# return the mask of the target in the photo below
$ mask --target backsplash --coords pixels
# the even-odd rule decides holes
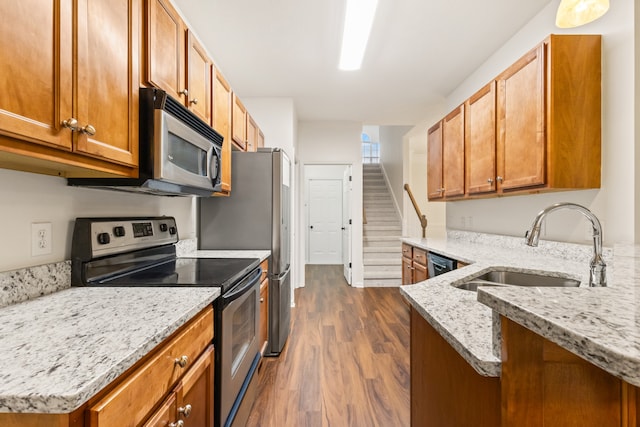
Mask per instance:
[[[3,307],[39,297],[70,288],[71,274],[71,260],[31,267],[5,272],[0,272],[0,307]],[[184,256],[197,251],[197,238],[191,238],[178,241],[176,245],[176,250],[177,256]]]

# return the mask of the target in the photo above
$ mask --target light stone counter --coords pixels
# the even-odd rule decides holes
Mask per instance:
[[[545,275],[560,275],[580,280],[585,287],[589,273],[588,262],[591,257],[592,246],[543,241],[536,248],[525,246],[523,238],[454,231],[449,231],[446,238],[436,239],[404,238],[403,242],[471,264],[470,265],[416,284],[401,287],[401,292],[411,304],[465,359],[479,374],[486,376],[499,376],[501,365],[499,354],[493,346],[499,346],[499,337],[494,337],[494,323],[492,309],[477,301],[477,293],[452,287],[470,278],[476,277],[493,268],[499,267],[517,271],[527,271]],[[604,256],[606,261],[611,264],[612,250],[606,249]],[[610,278],[613,270],[610,265],[608,272]],[[514,289],[513,295],[522,289]]]
[[[640,246],[626,245],[615,245],[613,267],[608,273],[608,288],[565,289],[559,288],[491,289],[485,288],[478,293],[478,300],[499,313],[568,350],[615,376],[635,386],[640,386]]]
[[[158,344],[217,298],[221,292],[218,288],[69,288],[68,289],[28,301],[0,308],[0,377],[0,412],[69,413],[80,406],[139,360]]]

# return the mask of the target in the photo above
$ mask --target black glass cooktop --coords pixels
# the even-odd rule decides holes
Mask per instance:
[[[248,258],[176,258],[157,264],[147,268],[130,273],[102,279],[90,285],[141,287],[162,286],[221,287],[223,293],[239,280],[259,266],[260,260]]]

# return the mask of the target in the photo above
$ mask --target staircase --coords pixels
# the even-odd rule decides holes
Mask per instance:
[[[364,287],[400,286],[402,269],[401,260],[401,241],[402,231],[400,219],[386,184],[380,164],[363,164],[363,207],[367,222],[363,226]]]

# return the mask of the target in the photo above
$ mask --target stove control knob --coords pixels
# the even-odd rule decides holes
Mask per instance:
[[[169,233],[170,235],[174,235],[178,232],[177,231],[176,227],[173,227],[173,226],[169,228]]]
[[[159,226],[161,232],[166,232],[168,227],[166,223],[161,223]]]
[[[113,230],[113,234],[117,237],[121,237],[125,236],[125,228],[122,226],[115,226]]]
[[[108,233],[104,232],[98,234],[97,239],[99,244],[106,244],[110,243],[110,237]]]

